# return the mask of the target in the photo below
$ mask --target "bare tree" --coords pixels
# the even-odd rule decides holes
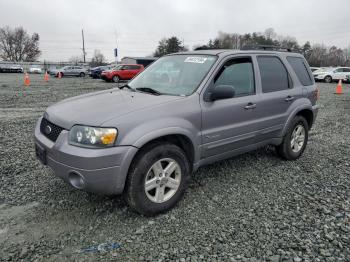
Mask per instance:
[[[94,67],[97,66],[101,66],[106,64],[106,60],[104,56],[101,52],[100,50],[94,50],[94,54],[91,60],[90,65]]]
[[[83,59],[83,58],[82,56],[74,55],[76,56],[72,56],[69,60],[69,62],[74,64],[77,65],[79,64],[77,63],[82,63]]]
[[[23,27],[19,27],[12,29],[7,26],[0,28],[0,58],[6,61],[16,61],[14,62],[23,61],[34,61],[40,56],[41,52],[39,49],[39,34],[34,33],[30,36],[27,32]]]

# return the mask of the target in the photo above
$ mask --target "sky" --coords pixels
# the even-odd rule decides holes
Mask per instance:
[[[273,28],[277,34],[294,36],[301,45],[308,40],[312,43],[320,43],[328,46],[335,45],[342,48],[349,47],[350,43],[350,0],[244,0],[240,1],[236,0],[62,0],[58,1],[46,0],[0,0],[0,27],[5,26],[15,27],[22,26],[31,34],[35,32],[40,34],[40,48],[42,52],[39,60],[62,61],[67,61],[73,56],[82,56],[82,43],[81,30],[84,29],[87,59],[91,59],[95,49],[101,51],[110,63],[115,60],[113,50],[118,47],[118,59],[127,56],[144,56],[151,55],[155,50],[160,39],[166,37],[177,36],[187,47],[191,48],[195,45],[202,45],[216,37],[219,31],[230,33],[262,32],[268,28]]]

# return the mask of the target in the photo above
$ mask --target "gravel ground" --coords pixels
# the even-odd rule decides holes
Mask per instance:
[[[49,84],[42,81],[43,76],[33,75],[31,87],[23,89],[23,76],[18,74],[0,74],[0,261],[65,261],[69,260],[82,261],[110,260],[125,261],[145,260],[152,261],[298,261],[350,261],[350,102],[350,85],[344,85],[345,94],[340,96],[333,95],[335,84],[319,84],[321,91],[319,116],[311,133],[308,146],[303,156],[295,162],[284,161],[276,156],[273,148],[268,147],[199,169],[193,176],[191,185],[183,201],[168,213],[152,218],[143,217],[130,211],[119,197],[107,197],[77,191],[53,176],[51,170],[42,166],[35,158],[33,150],[33,129],[37,119],[41,116],[47,106],[66,97],[113,87],[113,84],[97,80],[74,78],[50,79]],[[109,250],[82,252],[80,249],[98,245],[104,243],[116,243],[120,244]]]

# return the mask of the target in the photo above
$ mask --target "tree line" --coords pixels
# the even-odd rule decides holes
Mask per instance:
[[[266,45],[272,45],[291,49],[304,55],[310,65],[319,67],[328,66],[350,66],[350,42],[348,48],[339,48],[335,46],[328,47],[323,44],[315,44],[311,45],[309,40],[302,45],[299,44],[295,37],[279,35],[275,32],[273,28],[269,28],[262,32],[256,32],[243,34],[233,33],[219,32],[217,36],[213,39],[209,39],[207,43],[200,47],[204,49],[240,49],[245,46]],[[22,62],[20,61],[29,62],[37,61],[41,53],[39,46],[39,42],[40,38],[38,33],[28,34],[26,30],[22,27],[12,28],[6,26],[0,28],[0,59],[5,61]],[[189,47],[184,46],[183,42],[175,36],[168,38],[164,38],[160,40],[153,56],[158,57],[168,54],[183,51],[188,51]],[[106,59],[99,50],[95,50],[90,66],[94,66],[106,64]],[[70,61],[76,63],[81,61],[80,56],[71,57]],[[194,50],[200,46],[194,46]]]
[[[299,44],[295,37],[279,35],[275,32],[273,28],[269,28],[262,32],[256,32],[243,34],[219,32],[217,36],[213,39],[211,39],[204,45],[200,46],[198,45],[193,47],[193,49],[199,48],[204,49],[240,49],[245,46],[267,45],[271,45],[290,49],[294,51],[303,54],[311,66],[321,67],[328,66],[350,66],[350,47],[342,49],[335,46],[328,47],[322,44],[315,44],[311,45],[309,41],[306,42],[302,45]],[[174,36],[167,39],[162,39],[153,55],[157,57],[170,53],[189,50],[189,48],[184,46],[182,42],[176,37]]]

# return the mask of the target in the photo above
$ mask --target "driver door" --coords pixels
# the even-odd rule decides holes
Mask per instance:
[[[258,96],[256,92],[256,82],[254,72],[254,66],[252,57],[248,56],[242,57],[230,58],[223,62],[220,69],[217,72],[206,92],[206,93],[216,86],[221,85],[229,85],[234,87],[236,95],[232,98],[206,102],[207,101],[201,101],[202,113],[202,145],[201,158],[206,158],[226,153],[234,153],[235,150],[254,144],[255,139],[258,128],[256,119],[257,117],[256,111],[259,107],[258,100]]]

